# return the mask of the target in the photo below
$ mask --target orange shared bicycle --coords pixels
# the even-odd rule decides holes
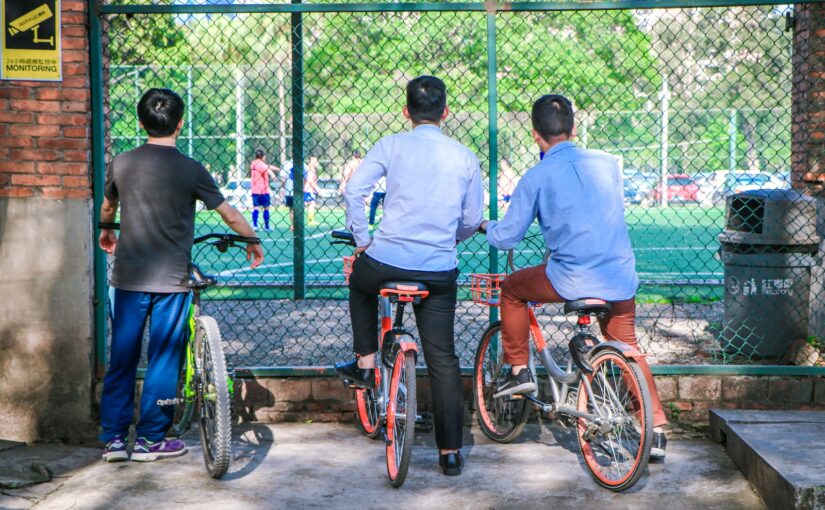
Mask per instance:
[[[355,388],[356,412],[356,422],[366,435],[371,438],[383,437],[386,448],[387,473],[392,486],[398,488],[404,483],[410,462],[417,416],[415,371],[418,348],[414,336],[402,326],[406,304],[418,304],[428,296],[428,291],[424,283],[406,282],[385,282],[380,290],[380,317],[379,356],[376,356],[375,389]],[[356,246],[352,234],[348,232],[333,231],[332,236],[338,243]],[[346,256],[344,260],[344,276],[348,282],[355,256]]]
[[[610,312],[610,303],[599,299],[591,298],[565,302],[564,313],[577,315],[576,333],[569,342],[570,357],[564,370],[557,364],[543,335],[532,306],[529,311],[531,344],[530,369],[535,375],[535,357],[539,359],[544,369],[548,396],[542,396],[538,390],[532,394],[495,396],[500,382],[505,379],[511,367],[504,362],[501,338],[501,321],[491,324],[483,334],[475,355],[473,388],[478,422],[484,434],[492,440],[503,443],[511,442],[523,432],[531,407],[574,426],[585,465],[598,485],[618,492],[630,488],[639,480],[647,466],[652,442],[652,408],[649,390],[637,360],[645,355],[621,342],[610,341],[602,342],[589,332],[591,316],[604,317]],[[474,301],[485,306],[498,306],[504,274],[473,274],[471,288]],[[512,250],[509,255],[510,266],[514,270]]]

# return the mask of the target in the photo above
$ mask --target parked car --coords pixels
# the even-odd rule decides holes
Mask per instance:
[[[228,204],[236,208],[249,208],[252,206],[251,187],[251,179],[247,178],[240,180],[234,179],[229,179],[226,184],[221,190]]]
[[[339,192],[340,182],[335,179],[318,179],[318,185],[319,189],[318,198],[320,205],[335,206],[341,205],[343,202],[343,197]]]
[[[626,182],[628,179],[637,190],[644,195],[650,193],[657,184],[659,180],[658,176],[654,174],[638,172],[625,178]]]
[[[666,197],[668,202],[698,202],[697,195],[699,191],[699,187],[694,182],[692,178],[686,174],[672,174],[667,176],[667,193]],[[659,201],[662,197],[662,191],[661,187],[657,185],[653,189],[650,194],[653,201]]]
[[[733,171],[722,170],[712,173],[701,186],[698,199],[703,203],[718,205],[724,202],[725,198],[733,194],[747,191],[765,189],[786,189],[790,186],[780,176],[763,172]]]
[[[623,188],[624,200],[625,204],[637,204],[641,203],[645,195],[645,193],[640,190],[635,182],[631,179],[623,179]]]

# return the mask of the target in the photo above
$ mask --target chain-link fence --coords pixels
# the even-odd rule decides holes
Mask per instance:
[[[659,364],[776,362],[802,343],[815,343],[822,322],[816,294],[825,280],[819,266],[815,202],[753,190],[790,189],[792,56],[791,5],[638,10],[531,10],[498,13],[389,9],[385,12],[337,12],[334,4],[322,12],[233,12],[224,5],[212,12],[123,12],[104,15],[105,88],[108,156],[131,149],[144,142],[134,106],[145,89],[164,86],[179,91],[187,107],[178,148],[209,168],[231,203],[256,220],[266,253],[265,263],[257,270],[247,268],[241,253],[200,252],[195,257],[204,270],[220,275],[220,285],[206,294],[205,311],[219,319],[231,364],[237,367],[327,366],[350,355],[351,333],[340,259],[345,250],[330,244],[329,231],[344,228],[343,185],[362,157],[380,137],[409,128],[401,114],[406,82],[419,74],[434,74],[446,81],[451,112],[442,129],[478,154],[488,190],[489,217],[503,216],[517,179],[539,159],[530,132],[529,111],[533,100],[550,91],[568,95],[577,107],[577,143],[615,155],[622,169],[627,220],[642,284],[637,294],[637,332],[652,361]],[[461,363],[468,367],[490,313],[469,300],[469,274],[506,270],[505,254],[493,255],[483,236],[477,236],[459,245],[461,278],[456,331]],[[272,167],[270,209],[252,213],[250,165],[258,148]],[[556,305],[541,310],[547,337],[564,346],[573,324]],[[196,233],[226,230],[215,213],[199,211]],[[524,243],[517,251],[518,266],[539,262],[544,248]],[[381,223],[381,189],[377,187],[364,212]],[[754,197],[732,199],[737,208],[726,218],[726,202],[744,190]],[[779,225],[776,236],[753,224]]]

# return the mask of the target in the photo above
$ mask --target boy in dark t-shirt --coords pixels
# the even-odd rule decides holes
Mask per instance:
[[[110,282],[114,292],[110,303],[112,320],[111,353],[101,397],[101,439],[106,445],[102,456],[105,461],[128,460],[126,440],[133,412],[136,370],[140,359],[143,330],[149,317],[148,365],[144,380],[139,421],[136,427],[136,441],[131,457],[134,461],[151,461],[185,454],[187,449],[182,441],[165,439],[165,432],[173,422],[174,406],[161,406],[156,403],[176,398],[177,377],[188,332],[187,317],[192,293],[180,283],[187,274],[194,234],[195,202],[201,200],[208,209],[217,211],[227,226],[242,236],[255,237],[254,231],[239,212],[227,204],[212,177],[200,163],[183,155],[176,149],[175,142],[183,123],[184,104],[178,95],[168,89],[150,89],[140,100],[137,110],[141,125],[148,133],[148,143],[114,158],[107,168],[103,203],[100,216],[101,223],[113,223],[120,205],[121,230],[119,239],[114,230],[102,229],[99,238],[100,249],[116,256]],[[256,268],[264,258],[260,244],[247,244],[247,258]]]

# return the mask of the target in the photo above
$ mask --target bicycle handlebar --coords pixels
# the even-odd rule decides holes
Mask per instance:
[[[196,237],[193,241],[194,245],[213,239],[217,239],[216,243],[210,243],[217,247],[219,251],[224,252],[230,247],[237,246],[233,243],[257,244],[261,244],[260,238],[254,237],[247,237],[234,234],[222,233],[210,233],[203,236]],[[120,230],[121,223],[112,222],[98,222],[97,227],[100,229]]]
[[[330,244],[342,244],[349,245],[355,247],[357,246],[353,234],[347,231],[331,231],[331,237],[340,241],[335,241]]]
[[[221,242],[224,242],[230,245],[235,242],[238,242],[248,244],[261,244],[260,238],[256,237],[247,237],[234,234],[220,233],[211,233],[197,237],[193,240],[193,244],[198,244],[206,241],[210,239],[217,239]]]
[[[543,238],[542,234],[535,234],[528,236],[524,237],[523,241],[527,241],[528,245],[530,244],[534,244],[538,241],[535,240],[541,240],[542,244],[542,247],[545,247],[545,252],[542,258],[542,263],[546,263],[548,260],[551,253],[550,249],[546,248],[543,243]],[[518,271],[520,269],[515,266],[514,260],[514,256],[515,250],[511,249],[507,251],[507,263],[510,268],[512,272]]]

